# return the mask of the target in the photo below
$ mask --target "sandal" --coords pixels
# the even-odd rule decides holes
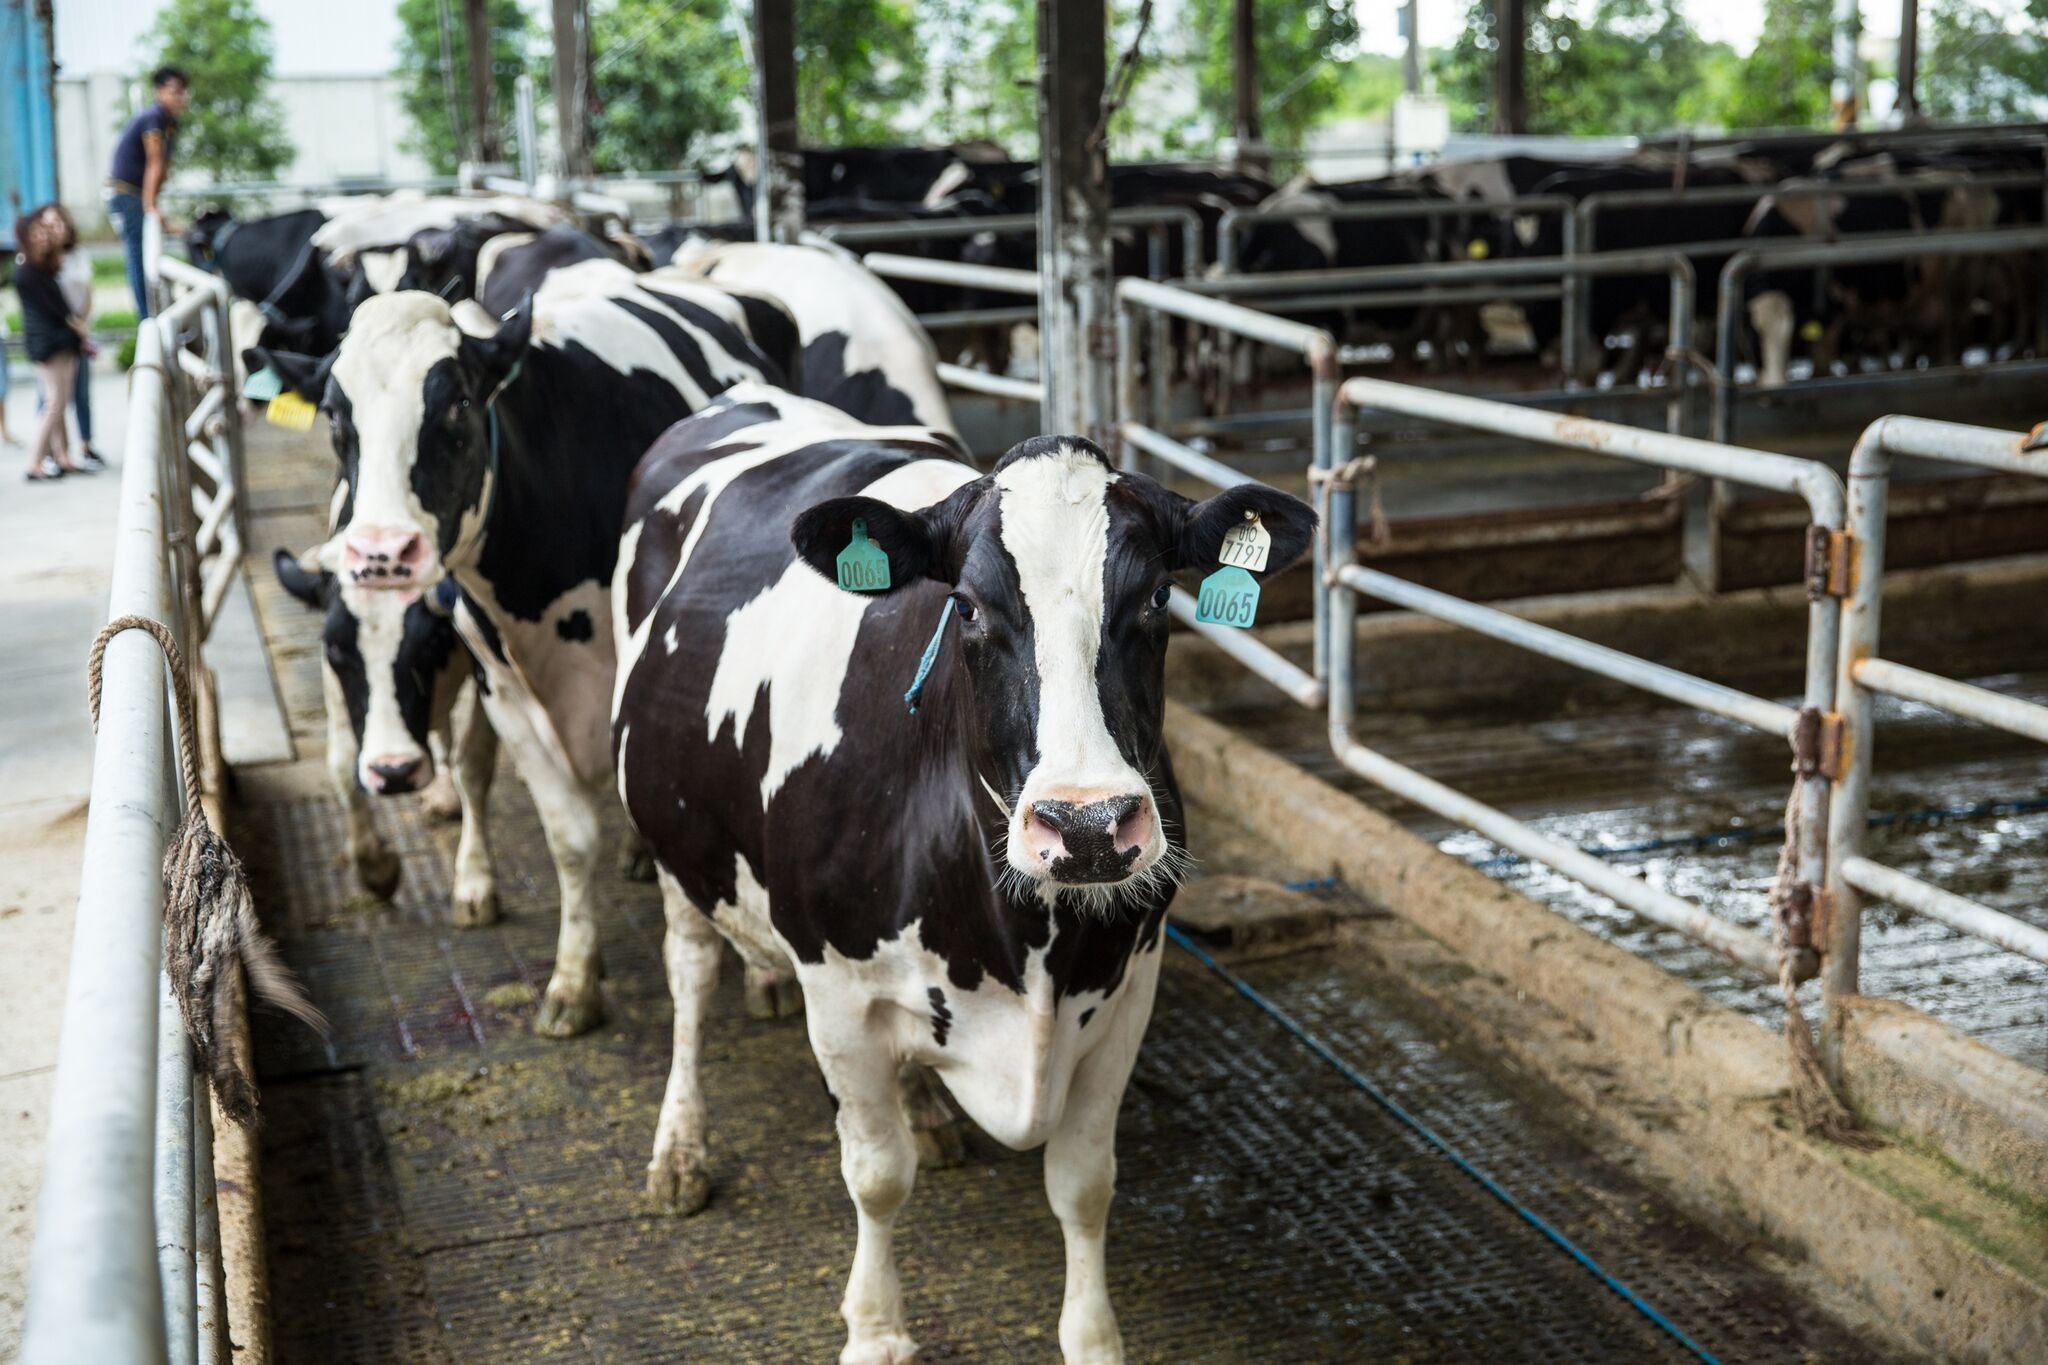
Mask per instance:
[[[53,482],[60,481],[63,476],[61,472],[55,473],[36,471],[30,471],[23,474],[26,482]]]

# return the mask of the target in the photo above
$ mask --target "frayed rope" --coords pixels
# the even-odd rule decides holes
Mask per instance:
[[[168,840],[163,863],[165,968],[193,1047],[222,1112],[241,1126],[255,1124],[259,1100],[244,1034],[249,988],[261,1001],[276,1006],[325,1034],[328,1024],[261,931],[241,862],[205,817],[197,758],[195,714],[183,655],[167,626],[150,618],[128,614],[108,623],[95,638],[88,659],[88,693],[93,726],[99,728],[104,650],[114,635],[140,629],[155,639],[169,666],[177,713],[177,737],[185,803],[184,816]]]

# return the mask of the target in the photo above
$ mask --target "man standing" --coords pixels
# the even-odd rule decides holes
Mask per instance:
[[[123,241],[128,280],[139,319],[151,315],[143,263],[145,217],[162,220],[157,198],[170,171],[178,122],[190,102],[189,79],[178,67],[162,66],[150,77],[156,101],[129,121],[115,145],[107,184],[107,209]]]

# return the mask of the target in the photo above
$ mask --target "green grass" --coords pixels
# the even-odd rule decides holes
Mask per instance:
[[[92,278],[95,285],[126,284],[126,270],[123,256],[117,253],[92,256]]]

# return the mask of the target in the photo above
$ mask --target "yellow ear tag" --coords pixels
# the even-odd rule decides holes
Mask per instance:
[[[271,399],[266,410],[267,420],[271,423],[287,429],[303,433],[309,431],[317,414],[317,407],[294,391],[284,390]]]
[[[1468,258],[1475,260],[1486,260],[1490,255],[1490,245],[1483,239],[1474,239],[1468,242],[1467,251]]]
[[[1811,343],[1820,340],[1823,335],[1824,330],[1821,324],[1816,320],[1809,320],[1800,328],[1801,338]]]

